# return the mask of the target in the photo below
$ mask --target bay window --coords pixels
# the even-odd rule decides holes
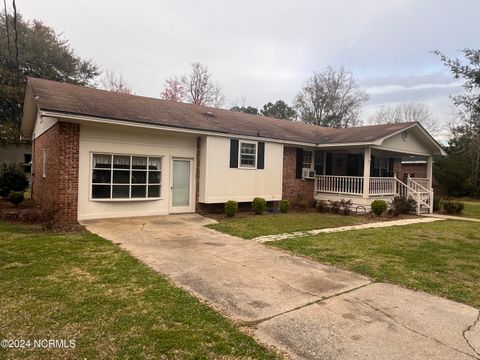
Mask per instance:
[[[100,154],[93,154],[91,195],[92,199],[136,199],[159,198],[161,193],[161,158],[157,157],[126,155]]]

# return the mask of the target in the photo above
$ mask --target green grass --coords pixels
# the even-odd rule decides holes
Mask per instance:
[[[464,217],[469,217],[473,218],[480,219],[480,202],[464,202],[465,208],[463,214]]]
[[[217,224],[208,225],[209,228],[235,236],[250,239],[261,236],[285,233],[289,232],[302,231],[324,228],[337,227],[359,224],[367,221],[367,217],[357,216],[348,216],[325,213],[311,212],[309,213],[266,214],[264,215],[254,215],[243,217],[224,218]]]
[[[480,308],[480,224],[461,221],[443,221],[433,223],[352,231],[317,235],[266,243],[272,246],[310,257],[322,263],[331,264],[366,275],[377,281],[395,283],[414,289],[418,289]]]
[[[19,359],[29,358],[42,359],[62,358],[91,359],[150,359],[167,358],[190,359],[223,358],[276,358],[277,355],[264,348],[230,321],[182,290],[175,287],[161,276],[110,242],[87,232],[74,234],[58,234],[44,233],[31,227],[0,223],[0,339],[76,339],[76,349],[25,350],[17,349],[0,349],[0,358]]]

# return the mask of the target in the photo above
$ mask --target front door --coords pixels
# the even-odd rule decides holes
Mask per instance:
[[[174,159],[172,167],[171,206],[171,212],[192,212],[191,201],[191,167],[192,161],[187,159]]]

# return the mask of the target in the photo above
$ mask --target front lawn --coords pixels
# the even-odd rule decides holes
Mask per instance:
[[[310,257],[322,263],[331,264],[366,275],[377,281],[389,282],[428,292],[480,308],[480,224],[463,221],[441,221],[433,223],[332,233],[284,240],[266,243],[272,246]]]
[[[463,214],[464,217],[468,217],[480,219],[480,202],[473,202],[466,201],[465,203],[464,201],[465,208]]]
[[[0,223],[0,279],[1,283],[0,300],[0,339],[53,339],[76,340],[75,349],[0,349],[0,358],[18,359],[22,358],[49,359],[57,358],[96,359],[145,359],[174,358],[178,359],[231,358],[276,358],[275,354],[266,349],[242,332],[231,322],[184,291],[175,287],[161,276],[110,242],[90,233],[64,234],[45,233],[30,227]]]
[[[250,239],[261,236],[325,228],[346,226],[359,224],[368,221],[367,216],[349,216],[326,213],[311,212],[299,213],[286,213],[242,216],[221,219],[218,224],[207,225],[209,228],[235,236]]]

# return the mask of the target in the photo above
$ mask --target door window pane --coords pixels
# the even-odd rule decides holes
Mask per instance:
[[[174,160],[173,172],[173,193],[172,206],[189,206],[190,184],[190,162],[182,160]]]

